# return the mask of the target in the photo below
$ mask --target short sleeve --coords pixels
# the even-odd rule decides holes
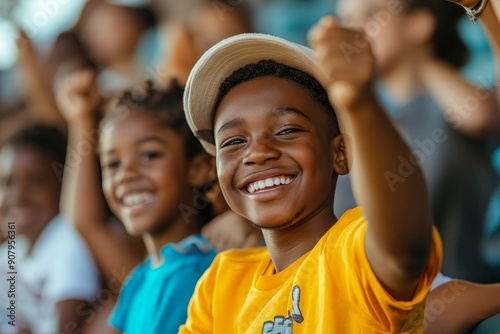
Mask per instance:
[[[440,237],[435,228],[433,230],[433,240],[429,259],[425,271],[420,280],[412,300],[408,301],[399,301],[393,298],[383,287],[373,271],[366,254],[365,245],[366,223],[358,221],[348,226],[342,234],[342,245],[337,245],[336,250],[341,253],[342,263],[341,270],[337,273],[336,277],[345,288],[345,298],[352,301],[356,301],[359,306],[359,314],[367,323],[371,323],[373,328],[384,331],[395,332],[400,332],[407,328],[416,328],[415,323],[423,320],[425,301],[433,281],[440,269],[442,257],[442,249]]]

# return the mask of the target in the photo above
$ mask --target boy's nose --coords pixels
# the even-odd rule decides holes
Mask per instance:
[[[262,130],[256,138],[251,139],[250,143],[248,144],[243,162],[246,164],[261,164],[271,159],[277,159],[281,155],[280,151],[276,148],[275,143],[275,139],[271,131],[267,130]]]

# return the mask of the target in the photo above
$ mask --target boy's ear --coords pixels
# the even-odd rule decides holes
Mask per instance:
[[[344,134],[340,134],[331,140],[332,150],[333,168],[334,172],[338,175],[344,175],[349,173],[350,167],[350,155],[348,151],[348,148],[346,144],[346,138]]]
[[[199,188],[205,185],[214,180],[213,176],[215,168],[215,163],[214,158],[209,155],[205,152],[201,152],[190,160],[189,169],[189,182],[191,187],[195,188]]]

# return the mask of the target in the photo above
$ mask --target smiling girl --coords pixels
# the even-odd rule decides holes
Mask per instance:
[[[129,235],[142,238],[149,257],[129,274],[122,287],[117,304],[110,319],[110,324],[121,332],[132,333],[175,333],[186,318],[188,303],[198,279],[212,261],[216,252],[207,239],[197,234],[202,226],[212,218],[211,206],[203,195],[208,186],[213,165],[212,158],[204,152],[200,144],[189,131],[182,108],[182,88],[175,83],[167,90],[156,89],[149,83],[118,95],[109,104],[100,125],[98,147],[102,172],[102,188],[106,202],[114,215],[121,221]],[[135,265],[139,253],[128,248],[124,238],[120,239],[109,225],[104,203],[99,197],[98,187],[91,185],[99,179],[93,156],[80,154],[80,162],[65,172],[65,190],[78,189],[78,194],[85,202],[81,204],[68,198],[65,208],[75,220],[105,272],[110,288],[117,287],[110,273],[128,271],[130,266]],[[78,153],[83,144],[96,144],[87,136],[94,128],[93,116],[99,103],[94,73],[82,71],[69,78],[60,89],[59,102],[69,123],[70,135],[70,146]],[[89,196],[96,198],[89,202]]]

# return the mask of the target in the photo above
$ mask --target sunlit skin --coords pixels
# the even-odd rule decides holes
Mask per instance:
[[[51,154],[41,149],[29,146],[13,146],[7,145],[0,150],[0,187],[4,197],[2,205],[2,216],[8,220],[16,223],[16,233],[24,235],[29,239],[31,246],[35,243],[44,228],[59,212],[59,199],[61,188],[61,184],[55,170],[52,166],[54,159]]]
[[[100,150],[103,178],[103,188],[106,199],[112,211],[123,223],[129,234],[145,238],[146,244],[150,253],[156,254],[161,247],[170,242],[176,242],[181,240],[197,231],[194,214],[190,216],[191,220],[186,221],[179,208],[183,203],[189,207],[193,207],[194,194],[190,187],[190,183],[188,179],[190,164],[186,157],[184,149],[184,139],[170,128],[159,125],[158,119],[132,111],[125,117],[116,121],[103,131],[100,144]],[[131,200],[133,195],[144,196],[135,200]]]
[[[284,247],[278,253],[292,252],[294,254],[283,262],[284,268],[292,262],[295,255],[299,256],[310,250],[319,239],[337,220],[333,213],[333,197],[337,174],[343,172],[336,170],[342,136],[330,138],[328,129],[330,125],[320,105],[310,97],[308,90],[291,81],[271,76],[265,76],[239,84],[226,95],[216,111],[214,127],[217,151],[217,169],[221,188],[230,207],[235,211],[263,229],[266,241],[278,269],[283,266],[273,250],[280,245]],[[257,181],[264,181],[270,178],[288,179],[289,183],[249,192],[249,185]]]

